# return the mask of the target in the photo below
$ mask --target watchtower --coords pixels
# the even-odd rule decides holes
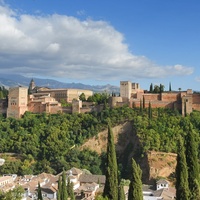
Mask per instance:
[[[27,110],[28,112],[27,102],[28,104],[28,89],[24,87],[19,86],[19,87],[10,88],[9,91],[8,100],[7,117],[20,118]]]

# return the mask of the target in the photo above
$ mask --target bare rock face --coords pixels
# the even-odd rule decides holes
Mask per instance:
[[[133,141],[130,139],[134,136],[130,133],[132,133],[132,126],[130,122],[126,122],[126,123],[113,127],[112,129],[114,137],[114,141],[116,145],[116,151],[120,153],[124,151],[125,148],[130,141]],[[106,152],[107,144],[107,130],[106,130],[99,133],[98,136],[96,136],[90,139],[82,145],[81,149],[88,148],[100,154],[103,152]]]
[[[114,141],[116,145],[116,151],[119,159],[123,162],[123,160],[126,156],[127,168],[130,163],[132,157],[136,158],[139,163],[141,168],[143,172],[143,182],[148,183],[152,183],[152,180],[159,178],[165,178],[169,180],[173,175],[175,171],[176,163],[176,154],[170,153],[158,152],[152,151],[146,152],[146,154],[141,157],[139,156],[137,159],[137,154],[140,150],[141,147],[139,139],[133,130],[133,126],[131,122],[126,122],[126,123],[116,126],[112,128],[114,137]],[[90,139],[81,146],[81,150],[85,148],[95,151],[99,154],[106,152],[107,144],[107,130],[101,132],[96,136]],[[127,148],[130,150],[127,152]]]
[[[174,174],[176,166],[177,160],[176,162],[177,154],[171,153],[157,152],[151,151],[147,153],[148,157],[148,161],[150,168],[150,178],[155,179],[159,177],[168,178],[169,178]]]

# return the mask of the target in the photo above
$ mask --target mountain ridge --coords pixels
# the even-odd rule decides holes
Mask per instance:
[[[21,75],[17,75],[11,74],[13,75],[4,74],[0,74],[0,85],[1,85],[7,88],[19,86],[19,85],[28,87],[31,80],[32,79],[34,80],[37,86],[40,86],[52,88],[52,89],[59,88],[86,89],[91,90],[94,92],[105,92],[109,93],[113,92],[115,93],[119,93],[119,87],[108,84],[104,85],[88,85],[80,83],[73,83],[75,82],[70,83],[66,83],[62,82],[52,79],[47,79],[37,78],[31,77],[33,78],[23,76]]]

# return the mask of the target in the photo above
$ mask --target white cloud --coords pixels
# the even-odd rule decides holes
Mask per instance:
[[[103,80],[129,80],[140,77],[149,78],[164,77],[174,75],[189,75],[193,73],[193,69],[189,67],[185,67],[181,65],[167,66],[159,66],[144,56],[133,55],[128,49],[128,45],[124,43],[124,38],[122,34],[114,29],[110,24],[104,21],[97,21],[89,20],[81,21],[76,18],[62,15],[37,16],[21,14],[16,14],[13,10],[2,4],[0,8],[0,73],[10,73],[31,74],[37,76],[45,75],[65,78]]]
[[[84,16],[86,14],[85,10],[79,10],[78,12],[77,10],[77,15],[82,16]]]
[[[198,76],[199,77],[195,77],[195,81],[198,82],[200,82],[200,77]]]

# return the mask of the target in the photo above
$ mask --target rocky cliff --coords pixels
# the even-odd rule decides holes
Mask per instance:
[[[176,154],[170,153],[158,152],[150,151],[143,154],[141,152],[141,147],[140,142],[134,130],[131,122],[126,122],[126,123],[113,127],[114,140],[115,140],[117,156],[119,161],[123,167],[122,174],[125,178],[128,177],[129,171],[130,161],[133,156],[137,160],[141,167],[143,172],[143,182],[148,183],[152,183],[152,180],[162,177],[172,181],[175,170],[176,162]],[[82,145],[81,149],[88,148],[100,154],[106,151],[107,141],[107,130],[100,132],[97,136],[90,139]]]

